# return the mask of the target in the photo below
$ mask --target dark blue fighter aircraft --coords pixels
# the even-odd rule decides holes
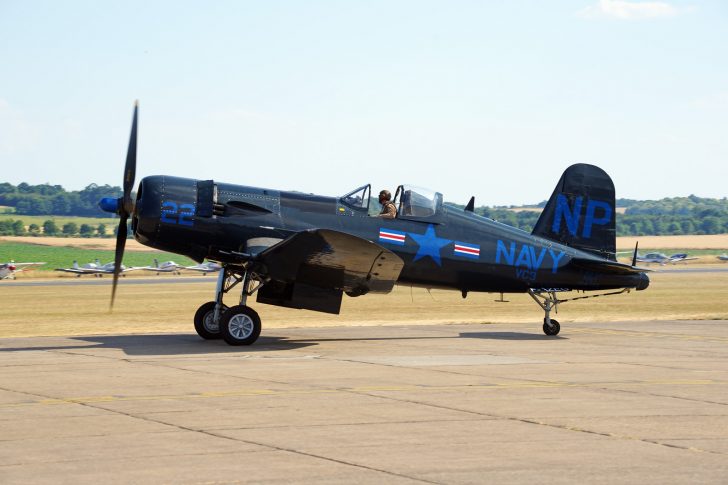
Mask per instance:
[[[134,237],[144,245],[187,256],[201,263],[205,258],[222,263],[214,300],[201,305],[194,317],[195,330],[205,339],[222,338],[231,345],[251,345],[260,335],[262,321],[246,300],[255,294],[258,303],[338,314],[344,294],[354,298],[369,293],[389,293],[397,283],[427,288],[455,289],[465,298],[469,292],[528,293],[545,311],[543,330],[546,335],[558,335],[561,325],[549,315],[561,303],[576,299],[622,293],[632,289],[643,290],[650,284],[644,269],[615,261],[615,189],[609,176],[597,166],[583,164],[571,165],[563,174],[531,234],[475,214],[473,198],[464,210],[443,203],[442,194],[404,185],[398,187],[394,199],[398,215],[393,219],[377,218],[369,184],[338,198],[167,176],[146,176],[138,186],[135,202],[130,198],[136,171],[137,107],[135,107],[121,199],[103,199],[99,206],[120,216],[114,268],[121,268],[129,216]],[[222,298],[237,286],[240,293],[239,305],[227,307]],[[602,292],[561,299],[560,293],[574,290]],[[112,306],[119,274],[114,272]]]

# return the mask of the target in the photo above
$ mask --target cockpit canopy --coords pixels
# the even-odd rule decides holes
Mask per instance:
[[[393,201],[397,208],[397,218],[416,220],[420,219],[435,222],[442,215],[443,198],[442,194],[428,189],[409,185],[400,185],[396,190]],[[370,183],[348,193],[340,198],[341,203],[358,212],[371,215],[377,215],[381,208],[377,197],[372,197]]]
[[[398,215],[404,217],[427,218],[437,215],[442,210],[443,197],[441,193],[432,191],[428,189],[407,185],[400,185],[397,191],[394,201],[398,208]]]

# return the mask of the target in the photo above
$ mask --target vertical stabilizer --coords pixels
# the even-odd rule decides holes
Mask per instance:
[[[614,185],[608,174],[598,167],[587,164],[576,164],[567,168],[564,172],[534,228],[532,234],[553,240],[572,247],[590,252],[612,260],[616,260],[615,197]]]

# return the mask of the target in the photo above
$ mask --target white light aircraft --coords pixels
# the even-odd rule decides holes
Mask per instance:
[[[221,270],[221,265],[212,261],[208,261],[197,265],[189,266],[184,267],[183,269],[192,271],[201,272],[203,276],[209,273],[215,273]]]
[[[35,266],[38,266],[46,264],[45,262],[40,262],[18,263],[11,261],[7,263],[0,263],[0,280],[7,279],[15,279],[17,273],[28,270]]]
[[[173,261],[167,261],[160,264],[157,259],[154,259],[154,266],[149,266],[138,268],[147,271],[153,271],[157,273],[158,276],[161,273],[172,273],[177,275],[181,275],[180,270],[185,268],[178,264]]]
[[[97,258],[94,263],[89,263],[79,266],[78,262],[74,260],[71,268],[57,268],[56,271],[72,273],[80,277],[84,275],[93,275],[96,277],[101,277],[105,274],[113,274],[115,266],[113,262],[107,263],[102,266]],[[128,268],[121,264],[120,271],[122,274],[131,271],[141,269],[134,267]]]

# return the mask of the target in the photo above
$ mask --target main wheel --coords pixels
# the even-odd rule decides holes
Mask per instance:
[[[261,331],[261,321],[257,313],[252,309],[244,305],[237,305],[228,309],[222,316],[219,323],[220,333],[223,339],[230,345],[249,345],[255,342],[259,336]]]
[[[219,322],[215,322],[214,317],[214,313],[216,302],[212,301],[202,304],[194,315],[194,327],[199,336],[205,339],[221,339],[219,327]],[[220,317],[228,308],[227,306],[223,305]]]
[[[550,320],[551,325],[548,324],[544,318],[543,331],[546,335],[553,336],[557,335],[560,331],[560,326],[559,322],[553,319]]]

